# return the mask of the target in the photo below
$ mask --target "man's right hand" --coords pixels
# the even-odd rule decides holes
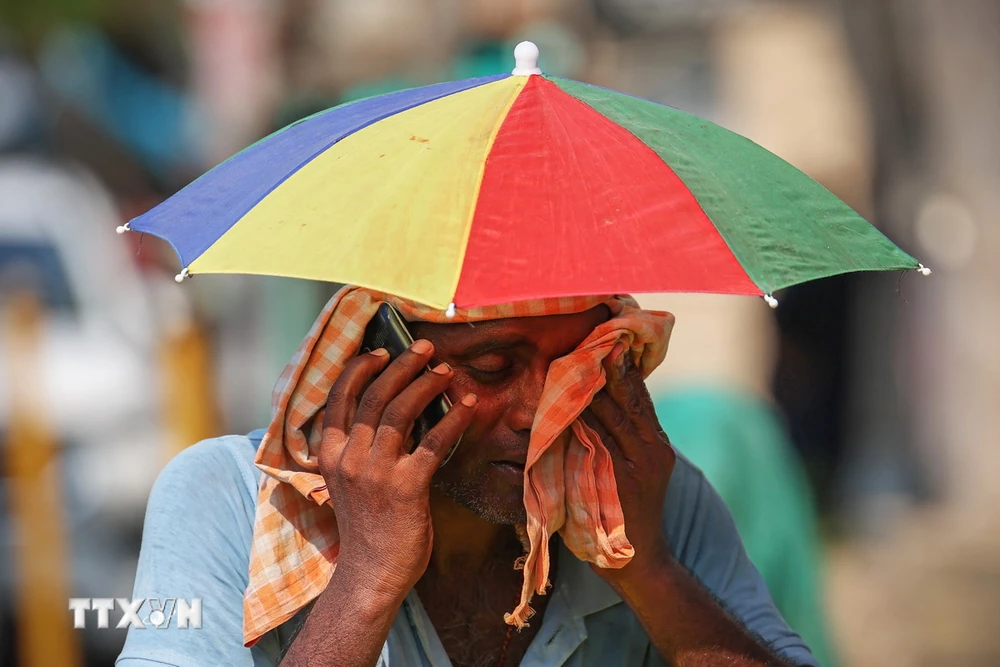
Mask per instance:
[[[406,446],[415,420],[434,397],[445,391],[454,374],[446,364],[424,373],[434,348],[427,340],[420,340],[390,364],[384,350],[363,354],[350,361],[333,385],[328,399],[318,463],[329,490],[336,517],[340,546],[336,567],[327,588],[321,593],[281,662],[282,667],[316,666],[370,667],[376,664],[400,605],[426,569],[430,558],[433,536],[429,496],[431,479],[449,450],[469,425],[476,409],[476,397],[470,394],[455,404],[409,455]]]
[[[360,355],[349,362],[332,387],[326,411],[318,463],[329,490],[337,521],[340,544],[336,571],[338,581],[348,580],[355,592],[372,593],[375,597],[402,600],[428,567],[433,537],[429,500],[430,480],[447,453],[469,425],[476,410],[476,398],[472,393],[462,398],[426,435],[411,454],[407,453],[414,422],[434,398],[446,390],[454,373],[445,363],[423,373],[434,351],[431,342],[420,339],[390,364],[385,349]]]

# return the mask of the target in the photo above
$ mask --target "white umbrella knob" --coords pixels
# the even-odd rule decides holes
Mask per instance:
[[[523,41],[514,48],[515,67],[512,71],[512,75],[519,76],[526,76],[543,73],[538,67],[539,49],[533,42],[527,41]]]

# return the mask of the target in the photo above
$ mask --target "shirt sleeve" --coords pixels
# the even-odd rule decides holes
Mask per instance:
[[[751,632],[787,660],[797,666],[820,667],[800,636],[787,625],[774,604],[761,576],[746,554],[735,524],[725,503],[699,470],[679,453],[670,482],[664,514],[664,530],[673,553],[678,560],[721,604]]]
[[[147,507],[132,602],[140,598],[200,598],[202,602],[202,627],[179,628],[175,622],[166,627],[129,628],[122,652],[115,663],[119,667],[199,667],[203,666],[262,667],[274,665],[274,637],[266,636],[251,650],[242,646],[243,595],[248,581],[248,565],[255,507],[256,482],[246,460],[254,447],[246,437],[228,436],[198,443],[180,453],[164,467],[153,487]],[[146,618],[145,608],[140,608],[140,617]]]

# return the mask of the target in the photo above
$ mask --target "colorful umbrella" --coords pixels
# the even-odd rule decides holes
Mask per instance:
[[[915,269],[929,272],[822,186],[752,141],[678,109],[580,82],[541,75],[535,45],[523,42],[515,51],[517,66],[511,74],[449,82],[383,95],[341,105],[299,121],[246,148],[124,228],[150,233],[170,241],[185,268],[177,278],[202,273],[247,273],[316,279],[375,288],[436,307],[470,307],[543,297],[672,291],[762,295],[774,306],[773,291],[805,281],[852,271]]]

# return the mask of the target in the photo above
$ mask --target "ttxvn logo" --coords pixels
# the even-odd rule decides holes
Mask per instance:
[[[143,598],[132,600],[121,598],[69,598],[69,610],[73,611],[74,628],[83,629],[87,627],[88,610],[92,616],[96,613],[98,628],[109,628],[111,611],[117,606],[121,611],[121,616],[115,627],[143,629],[150,627],[157,629],[167,629],[176,617],[176,628],[202,628],[202,600],[198,598],[187,599],[179,598]]]

